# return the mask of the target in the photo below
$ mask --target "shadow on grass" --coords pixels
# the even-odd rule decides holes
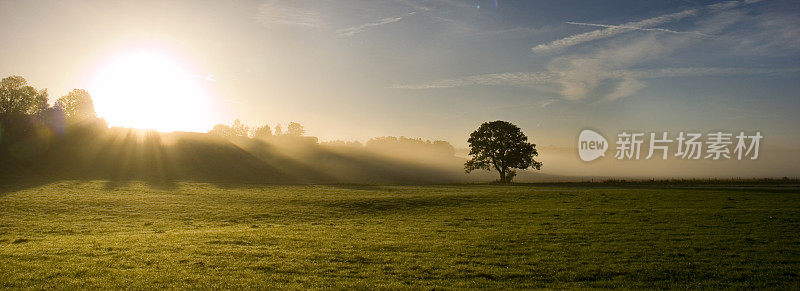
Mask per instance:
[[[134,183],[139,182],[146,183],[151,189],[162,190],[174,190],[178,188],[176,181],[155,178],[149,179],[108,179],[105,177],[90,177],[77,179],[73,177],[51,177],[47,178],[41,177],[35,178],[6,178],[0,179],[0,196],[28,189],[35,188],[62,181],[78,181],[82,182],[97,181],[104,181],[103,190],[115,190],[121,188],[127,187]]]
[[[487,205],[505,202],[497,197],[492,197],[465,195],[448,195],[446,196],[422,196],[400,197],[364,197],[344,198],[325,200],[316,199],[312,200],[296,200],[292,203],[299,205],[334,209],[338,212],[367,214],[378,213],[402,211],[410,211],[427,208],[439,208],[462,207],[468,205],[480,204]]]
[[[330,185],[326,185],[328,186],[339,189],[347,190],[370,191],[391,191],[391,188],[382,186],[363,184],[334,184]]]
[[[162,179],[149,179],[141,180],[119,179],[115,179],[111,180],[106,180],[103,189],[106,190],[115,190],[126,187],[130,185],[135,182],[143,182],[147,184],[151,189],[160,190],[175,190],[178,188],[176,183],[174,181]]]
[[[39,187],[45,185],[58,181],[60,179],[48,179],[44,178],[34,179],[12,179],[7,178],[0,180],[0,196],[2,196],[15,192],[31,188]]]

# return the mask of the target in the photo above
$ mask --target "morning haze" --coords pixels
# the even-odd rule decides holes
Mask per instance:
[[[555,6],[546,2],[506,3],[459,1],[382,2],[366,1],[240,1],[227,5],[206,1],[174,2],[83,1],[42,3],[7,1],[0,3],[4,29],[0,37],[6,40],[0,60],[3,76],[19,75],[56,97],[76,88],[88,89],[95,100],[98,115],[113,126],[160,130],[206,132],[216,123],[229,123],[238,118],[251,126],[299,121],[320,141],[366,141],[379,136],[405,136],[447,141],[457,148],[467,147],[465,136],[485,120],[510,120],[518,125],[542,147],[575,148],[576,134],[585,127],[599,128],[611,136],[623,130],[659,131],[762,131],[765,135],[763,161],[716,174],[692,174],[656,164],[652,166],[656,176],[744,176],[763,177],[798,176],[798,167],[769,170],[783,161],[799,161],[795,146],[800,138],[792,125],[798,123],[796,90],[798,75],[796,5],[786,1],[714,2],[622,2],[609,6],[591,2]],[[568,176],[580,167],[581,174],[600,176],[635,175],[637,171],[610,171],[577,163],[576,154],[565,152],[561,160],[570,164],[569,168],[543,167],[543,173]],[[563,154],[554,150],[545,160]],[[150,111],[145,119],[138,112]]]
[[[16,1],[0,0],[0,289],[295,289],[785,289],[800,290],[800,199],[800,113],[800,3],[786,0],[729,0],[560,1],[450,0]]]

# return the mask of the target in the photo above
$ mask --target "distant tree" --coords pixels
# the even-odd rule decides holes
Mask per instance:
[[[294,122],[290,122],[287,128],[287,133],[285,134],[292,136],[301,136],[305,134],[305,130],[303,126],[301,124]]]
[[[252,132],[252,136],[256,138],[266,138],[272,136],[272,132],[270,127],[268,126],[270,125],[265,125],[263,126],[254,128]]]
[[[208,133],[210,134],[228,138],[231,137],[248,137],[249,131],[249,127],[244,125],[239,119],[235,119],[231,126],[223,124],[218,124],[213,127]]]
[[[432,147],[440,153],[441,153],[448,156],[454,156],[455,154],[455,149],[449,142],[440,140],[437,140],[432,143]]]
[[[94,105],[91,96],[86,90],[80,89],[74,89],[66,95],[56,100],[55,106],[61,108],[67,120],[72,121],[79,121],[97,117],[96,116]]]
[[[484,123],[470,135],[468,141],[470,148],[469,154],[473,158],[465,163],[465,169],[467,173],[477,169],[488,170],[495,169],[500,174],[500,182],[507,183],[511,182],[516,173],[512,168],[521,169],[525,169],[532,167],[537,170],[541,169],[542,163],[534,160],[533,157],[538,155],[535,144],[529,143],[527,138],[516,125],[505,121],[497,121]]]
[[[358,141],[349,141],[335,140],[333,141],[321,142],[320,145],[334,147],[345,147],[362,148],[364,147],[362,143]]]
[[[280,124],[277,124],[275,128],[274,134],[275,136],[279,136],[283,134],[282,132],[282,128]]]
[[[249,129],[249,127],[243,124],[239,119],[235,119],[235,120],[231,128],[233,131],[233,135],[235,136],[244,137],[248,137]]]
[[[222,124],[217,124],[207,133],[214,135],[224,137],[230,137],[234,136],[234,132],[232,128],[230,126]]]
[[[373,151],[387,153],[391,153],[410,156],[409,155],[421,157],[424,156],[423,159],[434,157],[446,158],[453,157],[455,153],[455,149],[449,142],[440,140],[432,141],[419,138],[410,138],[402,136],[398,137],[390,136],[371,138],[366,144],[366,148]]]

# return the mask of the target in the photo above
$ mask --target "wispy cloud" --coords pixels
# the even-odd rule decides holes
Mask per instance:
[[[536,105],[541,108],[545,108],[558,101],[557,99],[547,99],[545,100],[540,102],[540,103]]]
[[[538,90],[555,93],[568,100],[580,100],[590,98],[614,100],[634,95],[646,87],[648,79],[684,77],[747,75],[794,72],[799,69],[736,68],[698,67],[637,69],[643,67],[653,67],[661,59],[670,55],[679,50],[710,39],[692,36],[712,36],[715,41],[720,39],[717,35],[733,25],[740,23],[746,13],[735,9],[761,0],[750,1],[729,1],[694,9],[689,9],[642,20],[615,25],[579,22],[566,22],[570,24],[598,27],[603,29],[571,36],[552,42],[534,47],[534,52],[542,52],[576,45],[586,42],[615,36],[630,31],[649,31],[664,32],[665,34],[626,35],[625,41],[608,42],[592,48],[585,53],[560,56],[551,59],[545,71],[485,74],[437,80],[422,83],[393,85],[397,89],[429,89],[450,88],[479,85],[504,85],[532,87]],[[692,16],[696,16],[702,13],[704,17],[695,23],[693,31],[679,31],[657,27],[656,26]]]
[[[606,38],[623,33],[634,31],[654,31],[674,33],[680,33],[682,32],[660,28],[654,28],[656,26],[668,23],[692,16],[697,16],[701,9],[690,9],[679,12],[667,14],[638,21],[630,22],[618,25],[610,25],[576,22],[566,22],[569,24],[603,27],[603,29],[596,30],[567,37],[547,43],[536,45],[531,49],[535,52],[545,52],[553,50],[561,49],[577,45],[587,42]],[[738,7],[763,1],[764,0],[744,0],[742,1],[727,1],[709,5],[704,8],[713,13],[733,9]],[[708,36],[707,34],[696,32],[694,33]]]
[[[592,72],[599,81],[608,80],[615,81],[616,85],[605,97],[608,101],[630,96],[647,86],[642,80],[648,79],[667,78],[715,76],[754,75],[800,72],[800,68],[780,69],[748,68],[691,67],[682,68],[670,68],[639,70],[629,70],[625,69],[601,72]],[[580,91],[580,88],[564,88],[575,84],[561,82],[565,79],[578,82],[586,82],[562,72],[516,72],[512,73],[486,74],[438,80],[424,83],[395,85],[390,87],[396,89],[409,89],[414,90],[451,88],[482,85],[497,85],[532,86],[549,91],[554,87],[560,86],[568,92]],[[556,100],[551,99],[546,103],[541,106],[546,107]],[[569,99],[582,99],[580,98],[572,98],[565,96]]]
[[[411,12],[401,16],[381,19],[375,22],[369,23],[364,24],[352,27],[341,29],[336,31],[337,35],[343,36],[350,37],[362,32],[367,29],[370,28],[384,25],[401,21],[405,18],[416,14],[416,12]]]
[[[638,78],[647,79],[673,77],[689,77],[712,76],[752,75],[786,73],[799,72],[800,68],[775,69],[759,68],[730,68],[708,67],[687,67],[683,68],[667,68],[648,70],[618,70],[610,72],[605,76],[615,78]]]
[[[679,12],[663,15],[635,22],[631,22],[602,29],[570,36],[545,44],[537,45],[531,49],[535,52],[543,52],[556,49],[560,49],[572,46],[591,41],[609,37],[622,33],[644,28],[652,27],[697,14],[697,9],[690,9]]]
[[[318,13],[314,11],[305,8],[289,5],[289,3],[275,1],[271,1],[262,4],[259,7],[255,17],[256,21],[264,25],[283,25],[309,27],[323,27],[323,22]]]
[[[714,4],[708,5],[708,8],[713,11],[719,11],[732,9],[744,5],[752,4],[764,1],[765,0],[743,0],[739,1],[735,0],[730,0],[732,1],[726,1]]]
[[[670,33],[679,34],[694,34],[702,36],[711,37],[711,35],[700,32],[694,31],[677,31],[668,29],[658,28],[651,28],[631,27],[627,27],[620,25],[611,25],[590,23],[576,22],[564,22],[568,24],[587,26],[599,27],[610,28],[620,28],[636,30],[643,31],[649,31]]]
[[[462,77],[458,78],[443,79],[430,82],[416,84],[394,85],[390,87],[397,89],[431,89],[450,88],[477,85],[512,85],[523,86],[539,84],[546,84],[551,81],[553,74],[546,72],[515,72],[511,73],[486,74]]]
[[[578,100],[590,98],[600,98],[608,100],[614,100],[634,95],[646,86],[645,79],[673,77],[747,74],[758,74],[765,73],[764,69],[732,68],[669,68],[650,70],[634,70],[638,67],[649,67],[679,50],[687,48],[710,39],[693,37],[683,34],[646,34],[644,35],[630,35],[622,41],[609,42],[592,48],[589,53],[563,56],[552,59],[548,65],[548,71],[556,74],[556,82],[561,90],[560,95],[569,100]],[[720,34],[732,26],[744,20],[745,12],[732,9],[754,2],[732,1],[719,6],[707,6],[703,18],[696,22],[694,30],[709,34]]]

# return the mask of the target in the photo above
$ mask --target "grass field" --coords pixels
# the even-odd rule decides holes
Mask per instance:
[[[64,181],[22,189],[0,191],[0,286],[16,288],[220,288],[338,288],[361,287],[406,288],[583,288],[710,288],[741,287],[793,289],[800,287],[800,192],[799,188],[737,187],[693,188],[463,185],[453,186],[281,186],[181,183],[159,188],[140,183],[110,184],[100,181]]]

